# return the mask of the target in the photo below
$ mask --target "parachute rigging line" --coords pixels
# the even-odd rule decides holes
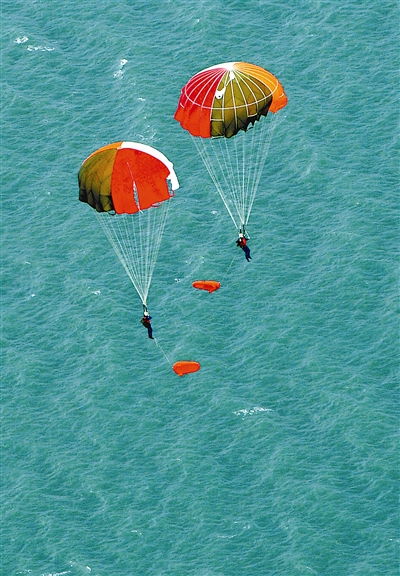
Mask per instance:
[[[277,117],[274,114],[272,118],[264,118],[245,132],[241,131],[233,137],[229,139],[222,137],[208,139],[192,136],[193,141],[235,226],[238,230],[248,224],[256,193],[263,171],[277,121]]]
[[[144,306],[147,306],[147,299],[165,225],[169,208],[170,202],[166,201],[150,210],[140,211],[135,215],[135,219],[126,214],[120,214],[96,213],[97,218],[119,259],[141,299]]]
[[[159,343],[157,338],[155,337],[154,336],[154,340],[156,344],[159,348],[167,361],[170,366],[172,367],[172,364],[167,355]]]
[[[220,282],[222,284],[226,277],[233,263],[236,258],[236,256],[234,256],[231,261],[231,262],[228,267],[225,273]]]

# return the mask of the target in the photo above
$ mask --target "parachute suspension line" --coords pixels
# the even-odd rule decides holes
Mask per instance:
[[[221,138],[204,139],[200,137],[192,137],[200,155],[235,226],[239,230],[247,225],[254,201],[257,189],[261,178],[275,126],[275,115],[270,114],[267,118],[263,118],[245,132],[241,131],[231,138]]]
[[[155,266],[165,225],[169,207],[169,201],[164,201],[160,206],[149,209],[143,212],[139,212],[139,218],[140,224],[139,231],[135,225],[134,215],[132,219],[132,229],[136,231],[136,235],[140,244],[140,251],[139,264],[141,264],[140,278],[143,278],[142,283],[142,287],[143,294],[142,301],[145,306],[147,302],[147,298]]]
[[[249,191],[248,196],[247,216],[245,222],[247,224],[251,212],[255,197],[263,171],[268,154],[273,135],[276,125],[276,114],[270,114],[263,123],[262,129],[257,131],[253,129],[251,151],[252,156],[255,160],[254,167],[253,178],[248,180]]]
[[[219,193],[232,220],[236,227],[236,220],[232,213],[230,205],[224,193],[223,182],[228,188],[229,184],[226,178],[224,170],[221,164],[222,155],[214,154],[211,141],[205,141],[201,138],[191,136],[193,140],[206,168],[210,175],[218,192]],[[220,182],[218,178],[222,174],[222,182]]]
[[[244,219],[244,213],[243,202],[240,204],[240,195],[243,191],[238,183],[238,177],[245,169],[245,163],[238,150],[238,143],[236,140],[242,135],[239,134],[229,140],[223,137],[211,139],[205,139],[193,137],[195,144],[225,206],[236,228],[239,228]]]
[[[245,213],[246,205],[246,191],[248,188],[248,176],[246,179],[246,172],[245,168],[247,163],[245,140],[241,138],[241,142],[237,142],[241,145],[241,156],[243,160],[241,163],[241,171],[238,166],[238,172],[237,172],[240,176],[240,182],[239,184],[241,192],[241,210],[240,212],[241,224],[243,228],[243,234],[244,232],[244,226],[247,222]],[[239,164],[240,151],[237,150],[236,155],[238,165]]]
[[[127,215],[116,215],[112,216],[107,214],[102,213],[96,215],[115,252],[138,293],[141,299],[143,304],[145,304],[145,297],[142,285],[140,271],[132,256],[132,245],[136,242],[135,235],[130,235],[129,223],[126,222]]]
[[[144,306],[147,306],[147,298],[168,212],[169,206],[169,201],[165,201],[159,206],[133,214],[120,214],[112,215],[105,213],[96,213],[99,221],[114,250],[140,297]]]
[[[211,142],[215,150],[214,154],[220,156],[223,161],[223,166],[224,174],[226,177],[226,186],[227,192],[222,191],[225,198],[224,203],[227,204],[233,205],[239,218],[239,221],[242,221],[244,216],[244,203],[241,199],[240,175],[242,171],[242,167],[244,163],[238,151],[239,144],[235,137],[231,142],[226,138],[220,138],[212,141]],[[235,151],[234,155],[231,152],[230,147],[232,143]]]
[[[246,163],[246,149],[244,139],[239,136],[239,138],[232,138],[232,146],[234,149],[234,154],[232,154],[232,163],[234,167],[230,172],[229,177],[231,184],[231,190],[233,203],[236,209],[240,223],[243,224],[245,219],[246,199],[245,177]],[[225,149],[224,154],[227,159],[231,156],[228,139],[224,139]]]

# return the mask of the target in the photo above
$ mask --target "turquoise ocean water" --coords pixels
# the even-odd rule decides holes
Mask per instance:
[[[398,382],[399,352],[398,283],[399,215],[398,130],[399,4],[388,0],[303,0],[296,2],[257,0],[159,0],[85,1],[5,0],[2,4],[2,403],[1,475],[2,485],[1,574],[5,576],[147,576],[391,576],[399,573]],[[290,102],[277,116],[275,132],[249,224],[253,261],[248,264],[235,245],[236,232],[190,138],[173,118],[182,85],[199,70],[220,62],[245,60],[267,68],[281,80]],[[78,202],[77,173],[82,161],[96,148],[117,140],[133,140],[156,146],[173,162],[181,185],[173,200],[148,300],[159,347],[140,326],[141,302],[88,206]],[[201,362],[200,372],[181,378],[175,375],[169,364],[183,358]],[[211,295],[193,290],[192,281],[204,278],[221,280],[221,289]]]

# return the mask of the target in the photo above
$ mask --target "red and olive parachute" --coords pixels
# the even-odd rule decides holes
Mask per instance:
[[[258,66],[243,62],[231,62],[207,68],[193,76],[182,89],[176,112],[174,118],[190,133],[212,179],[237,229],[243,228],[248,221],[265,162],[273,132],[274,123],[267,122],[265,117],[271,112],[275,114],[287,104],[287,97],[278,79],[266,70]]]
[[[94,209],[101,225],[139,295],[145,306],[149,290],[169,207],[169,201],[175,190],[180,187],[171,162],[159,151],[147,145],[130,142],[117,142],[101,148],[92,154],[83,162],[78,175],[79,187],[79,200],[88,204]]]

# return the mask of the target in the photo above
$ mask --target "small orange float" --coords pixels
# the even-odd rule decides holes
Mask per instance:
[[[194,361],[178,361],[172,367],[174,371],[178,376],[182,376],[186,374],[195,372],[199,370],[200,369],[200,365],[198,362]]]
[[[197,289],[208,291],[210,293],[214,292],[220,288],[220,282],[211,280],[199,280],[201,281],[196,281],[192,283],[192,286]]]

